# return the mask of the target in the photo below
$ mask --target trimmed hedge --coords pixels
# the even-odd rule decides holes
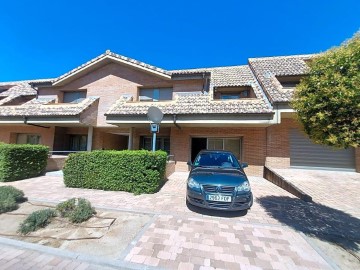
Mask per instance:
[[[73,187],[95,189],[118,191],[125,191],[137,194],[148,193],[153,193],[157,191],[163,183],[165,174],[167,153],[163,151],[156,151],[155,153],[145,150],[130,150],[118,151],[111,150],[107,151],[100,151],[86,152],[70,154],[66,162],[63,170],[64,176],[64,182],[67,187]]]
[[[48,147],[42,145],[10,144],[0,144],[0,181],[4,182],[13,181],[34,177],[41,175],[45,170],[47,164],[48,152],[49,151]]]

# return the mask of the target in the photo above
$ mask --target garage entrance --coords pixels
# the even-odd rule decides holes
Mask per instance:
[[[306,167],[310,168],[331,169],[339,169],[344,170],[355,171],[355,152],[354,148],[352,148],[341,150],[333,149],[333,148],[313,143],[307,136],[297,129],[291,129],[289,134],[290,144],[290,165],[293,167]]]
[[[240,138],[203,138],[205,137],[199,138],[197,138],[193,137],[191,143],[191,161],[193,162],[197,154],[202,150],[208,149],[209,150],[225,150],[233,152],[236,157],[240,160],[241,158],[241,145],[242,139]]]

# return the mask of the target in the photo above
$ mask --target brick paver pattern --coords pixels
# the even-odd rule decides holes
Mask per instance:
[[[23,190],[30,200],[53,201],[57,202],[74,197],[83,197],[89,199],[94,206],[144,212],[154,214],[153,218],[146,228],[124,255],[124,260],[135,265],[144,265],[170,269],[331,269],[329,265],[298,232],[281,223],[269,209],[281,213],[282,209],[278,202],[274,204],[266,198],[286,198],[296,203],[301,201],[278,187],[262,178],[256,177],[249,177],[255,197],[253,208],[245,215],[235,215],[213,216],[189,210],[185,203],[186,183],[187,173],[175,173],[158,193],[135,196],[125,192],[118,192],[69,188],[64,186],[62,177],[54,176],[46,176],[15,182],[10,184]],[[265,198],[271,207],[267,210],[261,202]],[[5,257],[0,258],[2,264]]]

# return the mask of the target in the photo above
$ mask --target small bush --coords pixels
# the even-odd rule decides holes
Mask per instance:
[[[5,144],[0,144],[0,181],[4,182],[13,181],[34,177],[41,175],[45,170],[47,164],[48,152],[48,147],[41,145],[27,145]]]
[[[14,198],[10,197],[3,197],[5,198],[0,198],[0,214],[3,213],[9,212],[14,210],[18,209],[18,205],[15,200]]]
[[[52,209],[41,209],[43,210],[39,210],[32,213],[21,223],[18,231],[22,234],[25,235],[31,232],[35,231],[40,228],[43,228],[50,223],[51,219],[56,216],[56,211]]]
[[[0,214],[12,211],[18,209],[18,202],[22,202],[25,201],[24,194],[22,191],[11,186],[1,186],[0,189]]]
[[[65,217],[69,218],[70,221],[74,223],[80,223],[85,221],[91,218],[96,212],[89,201],[85,199],[81,198],[73,198],[57,205],[56,210],[60,213],[61,217]]]
[[[26,200],[24,196],[24,192],[14,187],[10,186],[1,186],[0,189],[0,199],[6,197],[10,197],[14,198],[16,202],[22,202]]]
[[[64,176],[64,182],[67,187],[72,187],[131,192],[136,194],[149,193],[155,193],[163,183],[165,174],[167,153],[163,151],[152,152],[144,150],[135,150],[112,151],[98,151],[70,154],[66,162],[63,170]]]
[[[73,198],[61,203],[59,203],[56,207],[56,209],[59,213],[61,217],[69,217],[70,213],[75,210],[75,204],[76,200],[77,199]]]

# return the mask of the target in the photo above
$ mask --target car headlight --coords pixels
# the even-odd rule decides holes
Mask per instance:
[[[200,189],[200,184],[193,179],[194,178],[189,178],[188,180],[188,184],[189,188],[194,189]]]
[[[239,192],[249,192],[251,189],[250,185],[248,181],[246,181],[240,185],[236,187],[236,191]]]

